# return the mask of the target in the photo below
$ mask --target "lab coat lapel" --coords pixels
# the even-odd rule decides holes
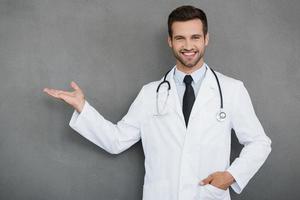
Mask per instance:
[[[208,103],[216,94],[217,96],[217,84],[214,76],[212,72],[208,66],[206,65],[207,68],[206,73],[201,85],[195,101],[191,112],[191,118],[195,117],[201,111],[202,107]]]
[[[170,72],[170,76],[169,80],[171,87],[170,96],[171,102],[170,100],[170,105],[171,109],[175,111],[175,112],[181,120],[183,126],[185,126],[185,122],[183,114],[181,105],[180,104],[179,98],[176,85],[174,79],[174,71],[176,66],[174,66],[172,70]]]

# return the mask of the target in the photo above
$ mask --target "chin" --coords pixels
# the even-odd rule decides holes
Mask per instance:
[[[196,66],[197,63],[184,63],[184,66],[188,68],[192,68]]]
[[[195,67],[195,64],[189,64],[185,65],[186,67],[191,68]]]
[[[186,67],[189,68],[193,68],[194,67],[199,63],[200,59],[196,59],[191,61],[185,62],[183,61],[185,60],[181,60],[184,62],[180,62]]]

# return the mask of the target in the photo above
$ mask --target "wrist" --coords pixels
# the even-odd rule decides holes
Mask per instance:
[[[77,112],[81,113],[83,109],[85,103],[85,99],[83,99],[75,108]]]
[[[225,178],[229,184],[230,182],[231,184],[235,182],[235,180],[233,176],[232,176],[230,172],[226,171],[224,171],[225,177]]]

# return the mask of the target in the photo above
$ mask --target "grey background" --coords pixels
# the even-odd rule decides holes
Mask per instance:
[[[159,79],[175,62],[166,42],[167,32],[166,20],[171,10],[178,6],[182,5],[182,1],[166,0],[130,0],[124,1],[102,0],[0,0],[0,199],[82,199],[127,200],[141,199],[144,170],[144,156],[140,142],[120,155],[111,155],[74,132],[68,125],[73,109],[62,102],[56,101],[42,93],[44,86],[70,90],[69,84],[71,80],[76,81],[83,89],[89,102],[110,121],[117,122],[124,115],[143,84]],[[300,109],[300,72],[299,68],[300,40],[299,12],[300,2],[296,0],[252,0],[242,1],[236,0],[216,1],[206,0],[204,1],[184,1],[184,4],[192,4],[205,10],[209,20],[210,43],[206,53],[206,62],[220,72],[244,81],[251,97],[258,116],[272,142],[273,150],[265,164],[247,186],[241,195],[232,194],[232,199],[286,200],[291,199],[300,199],[299,189],[300,149],[299,129]],[[234,137],[232,158],[238,155],[240,147]]]

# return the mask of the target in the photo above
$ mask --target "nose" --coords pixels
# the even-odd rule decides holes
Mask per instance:
[[[192,50],[193,48],[193,46],[192,41],[188,40],[186,40],[185,43],[184,48],[187,50]]]

